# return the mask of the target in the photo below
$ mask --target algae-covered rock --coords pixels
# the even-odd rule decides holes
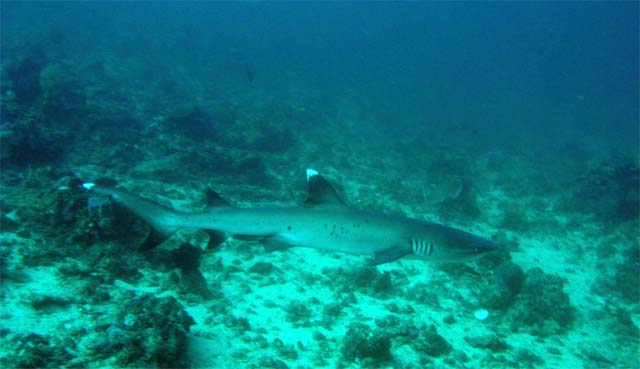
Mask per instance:
[[[538,365],[542,365],[545,363],[543,359],[526,348],[522,348],[517,351],[515,355],[516,361],[523,367],[532,368]]]
[[[513,307],[510,311],[511,326],[514,331],[526,330],[532,334],[543,337],[563,333],[569,328],[575,319],[575,309],[571,304],[569,297],[563,289],[565,280],[557,276],[544,273],[540,268],[532,268],[526,274],[526,281]]]
[[[433,357],[439,357],[449,353],[451,350],[451,346],[447,340],[439,334],[435,326],[432,325],[421,331],[421,337],[414,342],[415,351],[422,352]]]
[[[15,100],[20,104],[30,104],[36,102],[42,93],[40,81],[40,73],[47,63],[45,53],[41,50],[36,49],[26,55],[11,61],[2,71],[3,86],[2,89],[3,93],[10,88],[11,93],[15,96]]]
[[[615,291],[626,301],[630,303],[634,303],[640,300],[640,285],[639,281],[640,271],[640,247],[637,245],[630,245],[623,253],[624,260],[615,266],[614,282],[610,287]]]
[[[510,307],[518,294],[522,291],[526,277],[524,271],[515,263],[508,261],[498,266],[491,277],[487,279],[487,283],[481,286],[476,292],[481,306],[492,309],[506,309]]]
[[[41,70],[40,78],[40,82],[42,90],[42,104],[41,111],[43,120],[46,125],[64,127],[67,129],[71,128],[78,127],[83,123],[87,115],[85,88],[85,82],[78,73],[77,66],[67,63],[58,63],[56,64],[49,64]]]
[[[273,264],[265,262],[258,262],[254,264],[254,265],[250,267],[248,271],[253,274],[258,274],[264,276],[270,275],[276,269],[273,265]]]
[[[258,365],[252,365],[251,368],[270,369],[287,369],[289,368],[286,363],[280,360],[265,356],[265,357],[260,358]]]
[[[373,331],[366,325],[359,323],[351,323],[343,340],[342,351],[342,358],[350,363],[357,359],[370,361],[373,365],[391,361],[392,357],[390,352],[391,344],[391,340],[384,330],[380,329]]]
[[[391,272],[386,271],[373,280],[372,287],[373,291],[377,293],[387,292],[393,288],[391,276]]]
[[[0,357],[0,366],[7,368],[58,368],[68,364],[76,356],[71,353],[75,351],[75,342],[68,340],[60,341],[49,336],[32,333],[27,335],[19,335],[14,338],[15,344],[12,349]]]
[[[333,274],[333,286],[342,287],[347,290],[362,290],[359,292],[364,292],[383,298],[387,297],[394,287],[391,273],[387,272],[381,273],[377,268],[369,266],[352,271],[344,271],[340,270]]]
[[[501,338],[496,335],[487,335],[483,336],[464,337],[465,341],[474,347],[489,350],[493,352],[501,352],[505,351],[509,349],[509,345]]]
[[[622,257],[619,261],[611,266],[609,265],[603,266],[603,270],[599,273],[595,283],[592,289],[594,293],[607,298],[616,298],[622,300],[623,302],[632,304],[640,300],[640,285],[639,281],[640,271],[640,247],[635,239],[626,241],[628,244],[624,246],[616,245],[618,247],[624,247],[620,253]],[[615,247],[612,253],[616,253]],[[613,271],[610,274],[609,270]]]
[[[164,121],[164,125],[169,132],[179,134],[190,138],[197,141],[213,140],[217,138],[218,134],[218,130],[212,117],[207,112],[197,105],[185,106],[178,109]]]
[[[469,175],[465,175],[459,179],[457,189],[438,203],[437,209],[439,213],[445,219],[475,219],[481,215],[481,211],[477,203],[475,190]]]
[[[55,311],[64,309],[74,303],[70,298],[64,296],[44,295],[39,294],[30,296],[30,304],[33,309],[45,313],[50,313]]]
[[[526,276],[523,270],[516,264],[512,262],[508,262],[501,265],[496,269],[495,273],[499,280],[507,289],[513,295],[518,294],[523,288]]]
[[[40,126],[40,122],[35,117],[27,116],[22,120],[6,125],[7,129],[0,134],[0,139],[3,145],[0,145],[0,159],[3,167],[22,169],[22,168],[35,165],[52,164],[57,163],[68,149],[67,143],[64,138],[60,133],[51,131]]]
[[[395,344],[399,345],[410,344],[420,339],[422,331],[411,322],[402,320],[397,315],[389,315],[381,319],[377,319],[375,322],[377,327],[385,330],[387,336],[391,338]]]
[[[285,307],[285,309],[287,316],[287,320],[295,326],[311,326],[310,320],[312,315],[312,312],[308,305],[308,303],[304,303],[300,301],[293,301]]]
[[[272,342],[272,346],[280,357],[290,360],[297,360],[299,357],[298,353],[294,346],[290,344],[285,344],[281,339],[276,339]]]
[[[640,216],[640,208],[637,204],[640,200],[640,192],[637,185],[640,180],[640,169],[635,160],[614,157],[586,173],[576,180],[559,205],[562,210],[579,212],[593,215],[599,220],[607,223],[633,220],[637,221]]]
[[[185,351],[186,337],[191,325],[195,324],[194,320],[187,314],[175,298],[171,297],[158,298],[148,294],[135,297],[124,304],[115,321],[105,329],[105,333],[95,343],[96,356],[115,356],[118,366],[153,367],[186,367],[184,355]]]

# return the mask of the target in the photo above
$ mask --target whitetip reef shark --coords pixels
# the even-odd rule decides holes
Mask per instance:
[[[376,265],[394,261],[407,256],[439,261],[464,261],[499,248],[494,242],[467,232],[444,225],[406,217],[353,209],[344,203],[330,183],[315,170],[307,168],[308,198],[301,206],[277,207],[253,207],[243,208],[232,206],[212,190],[207,191],[208,207],[205,212],[193,213],[179,212],[114,186],[97,183],[84,183],[84,187],[100,195],[109,197],[141,218],[151,226],[151,231],[143,245],[144,249],[153,247],[169,237],[178,230],[186,228],[206,230],[210,233],[210,243],[224,240],[230,236],[240,239],[257,239],[268,249],[281,249],[291,247],[305,247],[354,254],[369,254],[374,256],[371,264]]]

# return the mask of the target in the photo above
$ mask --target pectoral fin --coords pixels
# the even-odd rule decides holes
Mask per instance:
[[[224,242],[225,242],[228,237],[228,235],[224,233],[219,231],[208,230],[205,232],[207,232],[209,236],[209,240],[207,244],[206,249],[209,250],[214,248],[217,247]]]
[[[412,249],[409,247],[392,247],[376,253],[375,254],[374,259],[369,263],[372,265],[378,265],[394,261],[412,253]]]

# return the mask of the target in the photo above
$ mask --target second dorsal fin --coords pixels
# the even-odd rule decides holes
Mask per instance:
[[[215,191],[211,189],[206,189],[204,193],[205,195],[206,204],[208,208],[212,207],[231,206],[230,204]]]
[[[308,196],[304,204],[308,206],[319,206],[323,205],[338,206],[345,206],[344,202],[337,193],[329,181],[324,178],[316,171],[312,169],[307,169],[306,174],[307,174],[308,190]]]

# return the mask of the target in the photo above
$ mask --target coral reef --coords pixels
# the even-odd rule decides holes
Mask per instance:
[[[184,354],[186,341],[186,335],[194,321],[173,297],[158,298],[148,294],[137,296],[130,296],[123,305],[120,311],[115,314],[116,320],[108,325],[102,326],[104,332],[94,343],[95,355],[102,358],[113,357],[116,365],[132,365],[140,367],[155,367],[159,368],[174,367],[182,367],[186,365]]]
[[[640,169],[636,163],[620,158],[612,158],[584,175],[574,185],[572,190],[561,204],[561,208],[594,215],[599,220],[607,223],[628,221],[633,220],[637,221],[640,215],[640,198],[638,184],[640,180]]]
[[[544,337],[565,333],[576,319],[576,308],[572,306],[568,295],[564,290],[565,281],[560,277],[544,273],[540,268],[532,268],[526,272],[526,281],[512,309],[508,310],[511,321],[511,328],[515,331],[527,331],[534,335]]]
[[[217,139],[218,131],[211,116],[197,104],[193,106],[187,106],[181,109],[177,110],[163,122],[164,127],[170,132],[182,135],[196,141],[209,141]]]
[[[365,367],[375,367],[382,363],[391,361],[392,357],[390,351],[391,345],[391,341],[386,331],[381,329],[375,330],[371,330],[368,326],[358,323],[352,323],[349,326],[344,338],[342,348],[342,357],[346,362],[351,362],[357,359],[361,360]]]

